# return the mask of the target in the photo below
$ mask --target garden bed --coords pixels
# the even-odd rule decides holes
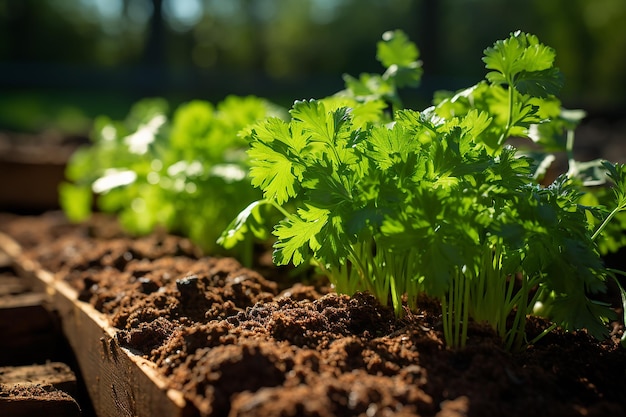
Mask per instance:
[[[0,193],[0,210],[5,211],[36,213],[59,208],[57,188],[64,179],[64,173],[68,159],[78,146],[87,142],[87,138],[77,137],[68,137],[52,132],[44,132],[37,134],[21,134],[12,132],[0,131],[0,180],[2,184],[2,193]]]
[[[25,276],[46,287],[73,348],[98,415],[106,415],[255,416],[293,415],[310,416],[364,415],[439,416],[553,416],[624,415],[623,394],[626,390],[626,351],[618,346],[623,326],[614,322],[611,339],[599,343],[584,333],[553,332],[520,353],[507,353],[489,328],[472,325],[467,348],[456,351],[445,349],[441,327],[441,315],[437,303],[422,299],[419,310],[397,320],[391,309],[381,306],[367,293],[351,297],[334,295],[322,282],[298,283],[281,270],[269,268],[246,269],[233,259],[205,257],[185,239],[161,233],[134,239],[122,233],[111,218],[96,215],[91,222],[72,226],[56,211],[35,217],[2,215],[0,229],[20,245],[17,249],[5,238],[2,245]],[[527,333],[536,334],[546,323],[531,320]]]

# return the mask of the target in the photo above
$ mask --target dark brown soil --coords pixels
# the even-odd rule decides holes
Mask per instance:
[[[263,274],[243,267],[234,259],[203,257],[187,240],[163,234],[131,239],[123,235],[112,220],[98,216],[99,222],[69,227],[57,213],[36,217],[1,216],[0,228],[17,239],[44,268],[59,272],[80,292],[80,298],[110,316],[111,323],[119,329],[117,340],[137,354],[155,362],[172,387],[183,391],[204,416],[525,416],[626,416],[626,351],[616,343],[624,327],[615,322],[612,339],[599,343],[584,333],[554,332],[521,353],[507,353],[490,330],[478,325],[471,328],[468,347],[458,351],[447,350],[442,341],[440,316],[437,304],[423,299],[422,308],[399,320],[367,294],[340,297],[321,285],[308,285],[289,282],[281,271],[268,269]],[[529,332],[546,324],[531,320]]]

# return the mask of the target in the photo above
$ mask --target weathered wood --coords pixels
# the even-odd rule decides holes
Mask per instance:
[[[0,252],[0,267],[4,270],[0,275],[0,333],[2,337],[0,344],[0,364],[9,364],[31,363],[35,361],[43,361],[52,356],[61,338],[60,331],[53,316],[43,305],[47,294],[30,292],[23,280],[12,273],[8,256]],[[0,416],[20,416],[77,417],[81,416],[81,409],[74,397],[77,395],[77,378],[67,364],[56,362],[48,362],[43,364],[18,366],[0,366]]]
[[[11,366],[0,368],[0,416],[40,416],[77,417],[82,414],[79,406],[70,393],[76,392],[76,377],[67,365],[60,363],[48,363],[41,365],[21,366],[15,367]]]
[[[75,375],[68,365],[60,362],[50,362],[43,364],[0,367],[0,385],[11,388],[15,386],[31,386],[35,385],[46,386],[51,386],[70,395],[75,396],[77,392],[77,383]]]
[[[23,282],[20,278],[13,276],[9,274],[0,275],[0,297],[19,294],[26,292],[27,290]]]
[[[0,247],[11,256],[15,268],[22,278],[26,279],[33,288],[41,288],[45,290],[48,302],[56,311],[60,319],[63,331],[74,352],[84,381],[95,411],[99,417],[135,416],[139,417],[166,416],[197,416],[197,410],[186,401],[180,391],[168,389],[165,380],[156,371],[153,364],[119,346],[114,336],[116,331],[107,321],[104,315],[97,311],[89,304],[79,301],[75,290],[60,278],[42,269],[34,262],[21,256],[19,246],[7,236],[0,233]]]
[[[49,385],[41,385],[31,384],[21,385],[17,384],[9,387],[0,383],[0,416],[23,417],[41,416],[50,417],[81,417],[81,412],[80,407],[73,397],[64,392]]]
[[[56,355],[58,349],[62,342],[60,331],[55,318],[43,304],[47,296],[43,293],[26,292],[26,287],[22,280],[7,274],[0,276],[0,333],[2,337],[0,344],[0,365],[10,365],[29,364],[35,362],[42,362]]]
[[[46,298],[46,294],[40,293],[28,292],[26,293],[15,294],[10,296],[0,297],[0,309],[9,310],[21,309],[22,310],[15,313],[30,314],[32,310],[38,310],[41,306],[43,309],[43,303]]]
[[[11,265],[11,257],[6,253],[2,251],[0,251],[0,266],[1,268],[8,267]]]

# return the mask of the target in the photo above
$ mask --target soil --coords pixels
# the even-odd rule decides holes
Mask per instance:
[[[242,267],[235,259],[203,256],[188,240],[162,233],[139,238],[125,236],[110,217],[97,216],[89,223],[69,226],[58,212],[34,217],[0,215],[0,229],[21,242],[28,256],[38,260],[43,267],[68,280],[78,291],[81,299],[107,315],[118,330],[117,341],[135,353],[153,361],[172,387],[182,391],[204,416],[510,416],[626,416],[626,351],[617,342],[623,331],[622,323],[613,323],[612,338],[598,343],[584,332],[568,333],[555,331],[519,353],[508,353],[489,329],[476,323],[470,329],[468,347],[454,351],[444,347],[438,303],[423,299],[419,309],[399,319],[368,294],[358,293],[351,297],[333,294],[323,281],[295,282],[286,271],[261,265],[253,270]],[[528,331],[532,335],[547,324],[539,320],[530,320]]]

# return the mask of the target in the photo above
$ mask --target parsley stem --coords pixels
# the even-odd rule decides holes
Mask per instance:
[[[457,267],[452,275],[450,284],[446,295],[441,296],[442,318],[444,337],[448,345],[452,348],[464,348],[466,344],[469,323],[470,295],[471,289],[469,281],[471,279]]]
[[[602,223],[594,233],[591,238],[592,241],[596,239],[602,232],[604,229],[613,218],[616,214],[625,208],[624,206],[619,206],[614,209],[611,212]]]
[[[528,344],[531,345],[535,344],[538,341],[548,334],[558,326],[555,322],[548,327],[541,332],[541,333],[531,340]]]
[[[498,141],[498,145],[501,146],[507,138],[513,122],[513,116],[515,92],[513,85],[513,81],[509,79],[508,82],[508,110],[507,121],[504,129]]]
[[[568,162],[570,169],[574,168],[576,165],[576,161],[574,157],[573,151],[574,143],[574,130],[572,129],[567,129],[566,138],[566,153],[568,158]]]
[[[259,204],[269,204],[275,208],[283,215],[287,218],[291,218],[292,214],[288,212],[279,204],[274,200],[268,199],[264,199],[259,202]]]

